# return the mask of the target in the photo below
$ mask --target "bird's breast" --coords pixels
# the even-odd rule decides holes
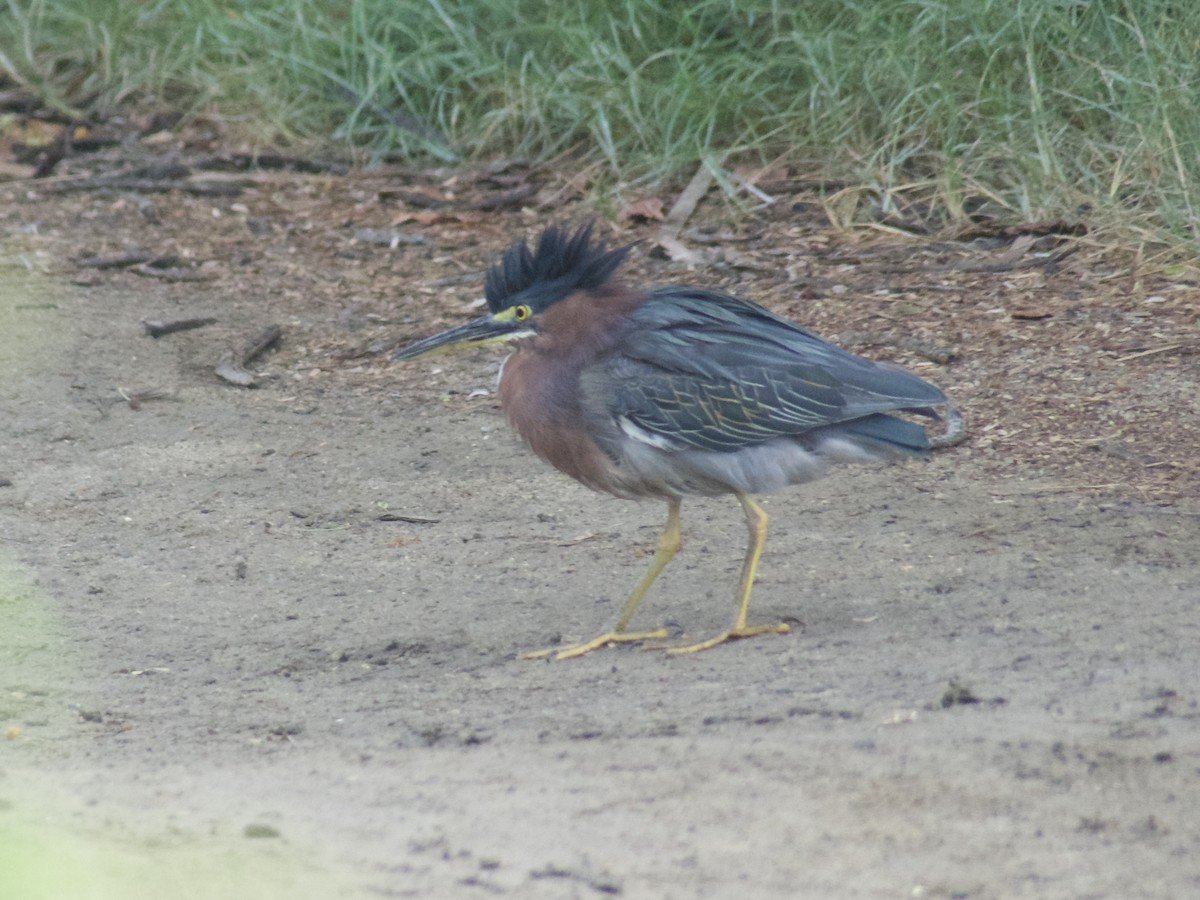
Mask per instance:
[[[612,492],[613,487],[613,466],[611,460],[593,439],[579,403],[579,374],[556,364],[553,358],[539,352],[537,347],[527,344],[518,348],[505,362],[499,385],[499,397],[502,409],[512,427],[532,450],[544,461],[593,489]]]

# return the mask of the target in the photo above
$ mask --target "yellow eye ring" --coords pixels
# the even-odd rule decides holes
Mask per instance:
[[[527,305],[522,304],[516,307],[514,311],[514,316],[517,322],[523,322],[529,319],[532,315],[532,309]]]

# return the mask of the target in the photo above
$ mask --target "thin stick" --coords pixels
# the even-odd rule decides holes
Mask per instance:
[[[1147,356],[1169,352],[1183,348],[1190,345],[1182,344],[1172,344],[1139,352],[1118,358],[1116,362],[1125,362]]]

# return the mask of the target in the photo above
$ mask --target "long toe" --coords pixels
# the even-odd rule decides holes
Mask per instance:
[[[784,622],[779,624],[731,628],[712,637],[694,644],[662,648],[670,653],[677,654],[691,653],[709,649],[725,642],[769,633],[776,634],[786,634],[790,632],[790,626]]]
[[[637,642],[667,638],[670,634],[665,627],[653,631],[641,632],[610,631],[602,633],[587,641],[577,644],[522,653],[520,659],[536,659],[550,657],[559,660],[580,656],[610,644]]]

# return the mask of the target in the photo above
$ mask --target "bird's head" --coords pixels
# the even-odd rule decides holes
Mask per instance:
[[[593,224],[587,223],[571,234],[555,225],[544,229],[533,250],[523,241],[515,242],[487,272],[484,286],[489,313],[411,344],[392,355],[392,360],[407,360],[456,348],[509,341],[537,334],[539,315],[552,305],[580,290],[597,290],[606,282],[628,253],[629,245],[611,250],[591,240]]]

